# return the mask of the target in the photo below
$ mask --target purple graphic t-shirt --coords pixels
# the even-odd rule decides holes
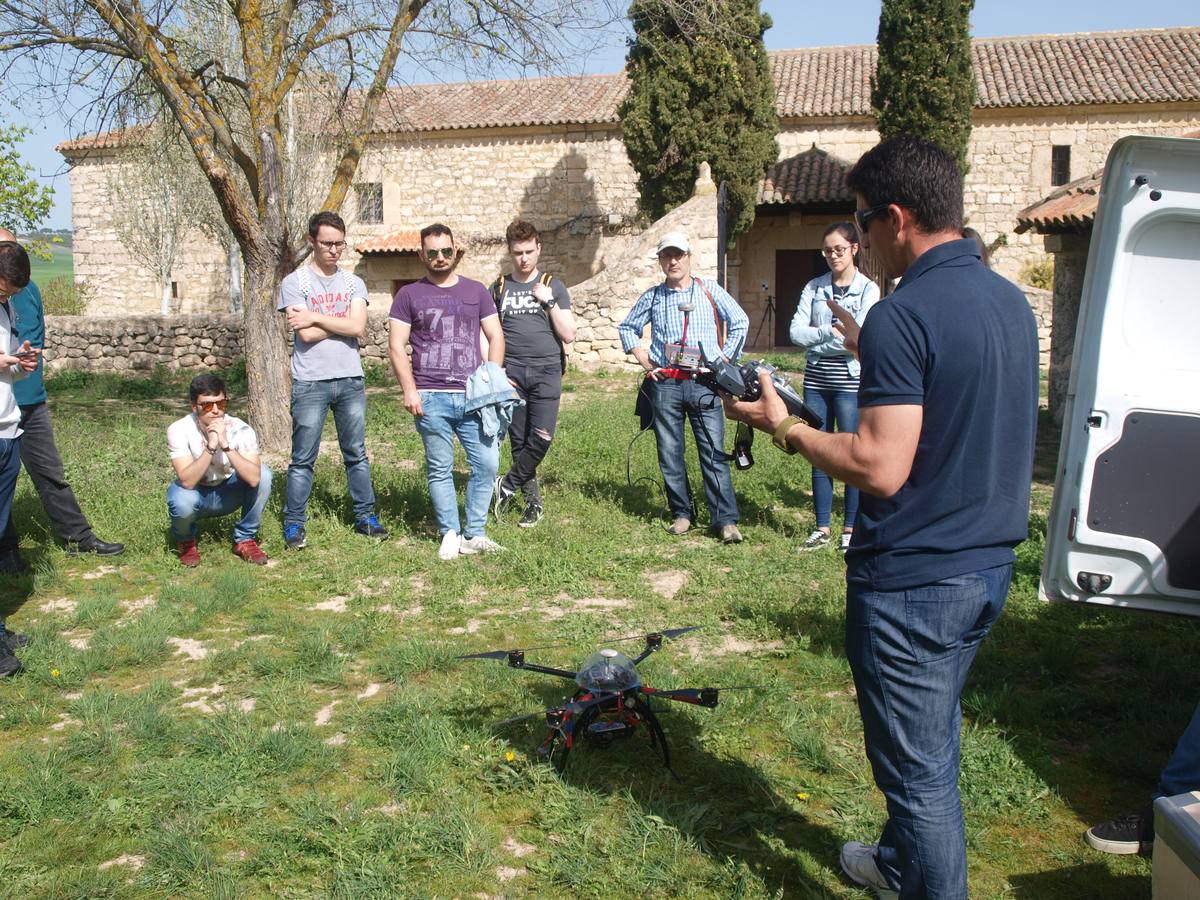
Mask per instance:
[[[480,320],[497,315],[494,303],[484,284],[461,276],[451,288],[433,285],[427,278],[401,287],[393,301],[389,317],[411,326],[412,365],[416,387],[420,390],[465,390],[467,379],[482,362],[480,347]]]

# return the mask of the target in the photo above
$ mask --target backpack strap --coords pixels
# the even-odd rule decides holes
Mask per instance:
[[[700,285],[712,308],[715,328],[720,346],[719,349],[723,349],[726,340],[727,332],[727,325],[721,317],[714,298],[705,283],[703,279],[696,279]]]

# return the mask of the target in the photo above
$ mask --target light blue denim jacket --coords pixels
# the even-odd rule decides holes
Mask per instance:
[[[490,437],[507,433],[514,410],[525,403],[510,383],[503,368],[496,363],[488,361],[480,365],[468,378],[465,389],[464,415],[478,411],[485,436]]]
[[[842,336],[833,329],[833,316],[827,301],[833,297],[832,273],[828,272],[809,281],[802,291],[790,326],[789,335],[792,343],[807,350],[806,360],[810,365],[816,358],[842,356],[848,357],[849,372],[857,377],[860,365],[845,347]],[[861,325],[870,309],[880,298],[878,286],[860,271],[856,271],[841,304],[852,313],[856,322]]]

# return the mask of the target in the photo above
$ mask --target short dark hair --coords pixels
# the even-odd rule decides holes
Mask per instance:
[[[961,230],[963,217],[963,180],[954,156],[928,140],[911,135],[899,135],[883,141],[864,154],[846,175],[846,185],[852,191],[861,195],[869,207],[893,204],[906,208],[913,214],[918,228],[927,233]]]
[[[30,283],[30,261],[27,253],[21,245],[12,241],[0,241],[0,276],[19,290],[24,288]]]
[[[346,227],[343,219],[336,213],[329,211],[322,211],[312,215],[309,219],[308,224],[308,231],[309,237],[315,240],[322,226],[332,227],[339,231],[344,235],[346,232]]]
[[[505,235],[507,244],[510,249],[514,243],[532,239],[540,243],[540,236],[538,231],[534,225],[530,222],[525,220],[516,219],[507,227]]]
[[[191,382],[189,391],[190,403],[194,406],[200,396],[220,396],[228,398],[226,382],[218,376],[213,374],[206,373],[195,376]]]
[[[424,227],[420,231],[420,237],[422,248],[427,237],[442,235],[449,236],[453,242],[453,233],[449,227],[441,223],[434,223]]]

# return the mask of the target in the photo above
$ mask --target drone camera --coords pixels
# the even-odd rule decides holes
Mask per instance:
[[[646,646],[648,650],[655,651],[661,648],[664,638],[663,634],[659,633],[653,633],[646,636]]]
[[[508,665],[512,667],[523,667],[525,663],[525,655],[523,650],[513,650],[508,653]]]
[[[700,696],[699,705],[710,708],[715,708],[718,704],[718,689],[714,688],[704,688],[700,690],[699,698]]]

